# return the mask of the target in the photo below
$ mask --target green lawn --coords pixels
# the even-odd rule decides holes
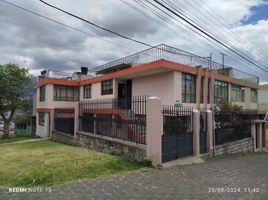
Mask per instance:
[[[123,171],[139,169],[140,168],[145,167],[145,164],[134,162],[129,160],[123,156],[106,154],[79,147],[75,147],[51,141],[36,141],[34,142],[30,142],[4,145],[0,145],[0,188],[9,187],[24,186],[28,187],[37,186],[49,186],[59,184],[63,184],[69,181],[81,179],[93,179],[105,175],[118,173]]]
[[[6,138],[1,138],[0,140],[0,144],[14,142],[25,140],[28,140],[32,138],[31,135],[13,135],[11,136],[10,136]]]

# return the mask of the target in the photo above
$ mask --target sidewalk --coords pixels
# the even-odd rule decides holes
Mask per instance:
[[[78,181],[70,183],[67,187],[63,186],[55,186],[51,188],[51,192],[45,192],[9,193],[7,189],[0,191],[0,199],[25,199],[32,200],[37,199],[41,200],[52,199],[69,199],[73,200],[78,199],[114,199],[116,200],[121,199],[125,200],[136,199],[202,199],[251,199],[267,199],[268,195],[268,153],[250,153],[217,158],[208,159],[205,163],[179,166],[157,169],[149,169],[145,171],[141,171],[131,172],[92,181]]]

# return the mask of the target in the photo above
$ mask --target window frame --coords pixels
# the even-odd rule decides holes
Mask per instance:
[[[181,81],[181,91],[182,103],[196,103],[196,76],[191,74],[186,73],[182,73]],[[192,91],[187,91],[190,87]],[[187,86],[188,84],[188,88]]]
[[[53,85],[53,100],[56,101],[79,101],[79,92],[80,88],[75,86],[57,85]]]
[[[44,126],[45,122],[45,112],[39,112],[38,115],[38,122],[39,126]]]
[[[40,87],[39,88],[39,102],[44,102],[45,101],[46,91],[46,86],[45,85]]]
[[[256,89],[252,89],[251,87],[250,91],[251,95],[251,103],[257,103],[258,101],[258,90]],[[253,96],[254,95],[256,96]]]
[[[83,88],[84,99],[91,99],[92,97],[92,84],[88,84],[90,85],[84,85]]]
[[[232,84],[231,87],[231,100],[237,102],[244,102],[245,100],[245,92],[243,87],[239,85],[235,84]]]
[[[101,95],[108,95],[113,94],[113,79],[109,79],[109,80],[102,81],[101,84]]]
[[[228,93],[229,88],[228,90],[229,85],[228,85],[229,83],[223,81],[215,80],[214,85],[214,102],[217,102],[217,100],[227,100],[228,102],[229,94],[228,95],[229,91]],[[218,88],[218,92],[220,95],[217,94],[217,90]],[[226,96],[224,95],[222,94],[226,94]]]

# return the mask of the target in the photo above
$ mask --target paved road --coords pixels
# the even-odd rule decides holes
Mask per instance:
[[[207,160],[205,163],[192,165],[178,166],[162,169],[150,169],[146,171],[130,172],[97,180],[91,181],[76,182],[70,183],[67,187],[61,186],[53,187],[51,193],[47,192],[35,193],[11,193],[7,190],[1,191],[0,198],[4,200],[13,199],[41,200],[58,199],[70,200],[79,199],[98,199],[102,200],[119,199],[185,199],[243,199],[248,199],[255,200],[259,199],[268,200],[268,153],[253,153],[245,155],[237,155],[229,157],[216,158]],[[220,192],[221,188],[225,188],[226,192]]]

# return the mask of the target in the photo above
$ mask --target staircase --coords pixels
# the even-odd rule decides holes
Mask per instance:
[[[128,109],[124,110],[121,110],[122,112],[121,118],[128,121],[128,127],[132,132],[133,133],[135,138],[137,138],[142,142],[140,143],[145,144],[145,137],[146,129],[146,125],[140,118],[136,116],[132,110]]]

